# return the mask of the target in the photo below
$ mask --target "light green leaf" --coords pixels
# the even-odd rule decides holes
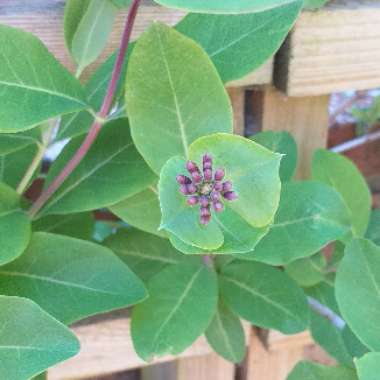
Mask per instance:
[[[0,126],[0,132],[16,132],[30,129],[53,117],[64,114],[81,110],[88,108],[85,96],[80,84],[49,52],[39,39],[28,33],[8,26],[0,25],[0,44],[2,51],[0,58],[0,103],[1,107]]]
[[[29,220],[20,206],[20,198],[18,194],[4,183],[0,183],[0,235],[1,239],[0,250],[0,265],[3,265],[13,260],[14,260],[22,254],[28,245],[31,235],[31,226]]]
[[[287,380],[358,380],[354,370],[344,367],[335,367],[325,366],[315,363],[303,361],[298,363],[291,373],[287,378]]]
[[[142,230],[166,238],[167,234],[164,230],[159,231],[159,229],[161,218],[161,211],[156,187],[152,186],[145,190],[116,204],[109,207],[110,211],[123,220],[123,221],[132,226]]]
[[[41,132],[37,127],[35,129],[28,131],[20,133],[0,134],[0,156],[7,155],[9,154],[25,148],[30,145],[37,145],[40,141]]]
[[[226,173],[225,178],[232,181],[234,190],[238,195],[238,200],[231,202],[226,205],[229,207],[254,227],[265,227],[271,222],[278,207],[280,195],[281,185],[279,174],[279,169],[281,156],[272,152],[261,146],[243,137],[220,133],[209,136],[203,137],[194,142],[190,147],[189,153],[192,160],[199,163],[205,153],[209,153],[213,158],[213,163],[215,168],[224,168]],[[179,171],[176,174],[184,174]]]
[[[285,131],[278,132],[270,131],[266,131],[257,134],[251,137],[252,140],[274,152],[276,152],[284,155],[281,161],[280,172],[280,177],[282,182],[286,182],[291,180],[294,174],[296,168],[298,156],[297,147],[296,141],[294,139],[291,134]]]
[[[257,326],[270,329],[275,329],[287,334],[291,334],[302,331],[306,328],[309,322],[309,310],[306,298],[304,294],[297,284],[284,273],[277,269],[260,263],[251,263],[239,261],[233,261],[232,263],[224,266],[220,276],[220,285],[222,295],[228,306],[237,314]]]
[[[131,2],[131,0],[111,0],[116,6],[120,8],[124,8],[129,6]]]
[[[367,230],[366,237],[370,240],[372,240],[375,244],[380,245],[380,209],[378,209],[372,211],[369,225]]]
[[[209,1],[201,0],[154,0],[158,3],[164,6],[179,9],[184,9],[192,12],[207,13],[233,14],[258,12],[277,7],[293,2],[295,0],[222,0],[224,1],[216,0],[207,0]]]
[[[312,165],[312,173],[313,179],[323,182],[333,187],[340,193],[347,205],[349,210],[354,233],[359,236],[363,236],[367,228],[369,222],[372,199],[370,191],[363,176],[355,165],[347,158],[341,155],[325,150],[318,150],[314,155]]]
[[[329,0],[305,0],[304,3],[304,7],[305,9],[316,10],[324,6]]]
[[[109,238],[103,243],[108,247],[122,260],[145,282],[168,266],[178,264],[184,261],[185,256],[172,247],[168,240],[140,231],[134,229],[120,230]]]
[[[2,326],[0,334],[0,378],[5,380],[27,380],[42,372],[48,368],[77,354],[79,350],[79,342],[71,332],[67,328],[44,311],[32,301],[22,298],[0,296],[0,326]]]
[[[217,310],[211,323],[207,329],[205,334],[208,342],[215,351],[217,353],[227,360],[236,363],[240,363],[244,358],[246,349],[245,348],[245,337],[243,328],[239,318],[222,302],[220,300]]]
[[[377,380],[379,376],[380,368],[380,353],[376,352],[372,352],[367,354],[361,358],[355,361],[355,363],[358,373],[359,380]]]
[[[126,90],[126,101],[133,139],[137,147],[145,159],[155,172],[159,173],[163,165],[172,157],[177,155],[188,156],[189,145],[201,136],[217,132],[232,132],[232,115],[230,101],[216,70],[207,55],[195,42],[172,29],[162,24],[155,23],[139,40],[134,49],[128,66]]]
[[[344,318],[352,330],[366,346],[375,351],[380,349],[380,326],[379,322],[380,318],[380,247],[369,241],[364,239],[355,239],[346,248],[344,257],[337,271],[336,286],[336,295],[339,307]],[[355,305],[360,305],[360,307],[355,307]]]
[[[297,282],[300,286],[304,287],[308,287],[313,286],[323,281],[325,276],[324,272],[326,268],[327,263],[323,253],[318,253],[311,257],[296,260],[289,264],[285,266],[285,272]]]
[[[0,294],[23,296],[32,299],[48,312],[61,321],[68,324],[88,316],[129,306],[139,302],[147,296],[146,291],[142,283],[109,249],[90,242],[52,234],[39,232],[33,234],[31,242],[26,251],[18,260],[0,268]]]
[[[348,351],[353,358],[357,358],[362,356],[369,352],[369,350],[358,338],[346,324],[344,328],[342,331],[342,335],[345,345],[346,346]]]
[[[134,346],[136,351],[141,358],[148,361],[155,357],[169,354],[176,355],[182,352],[196,340],[206,329],[211,321],[217,306],[218,290],[216,273],[199,261],[199,265],[178,265],[170,266],[152,278],[148,285],[149,298],[144,302],[133,309],[131,329]]]
[[[339,363],[348,367],[353,367],[353,363],[351,355],[348,351],[343,338],[342,331],[333,325],[331,321],[320,315],[313,312],[311,314],[311,330],[312,336],[315,342],[319,344],[329,355],[336,359]]]
[[[333,188],[318,182],[305,181],[284,184],[280,204],[269,233],[263,238],[250,255],[246,255],[246,258],[263,262],[274,265],[280,265],[287,264],[297,259],[310,256],[317,252],[330,242],[340,239],[350,230],[349,214],[346,206],[339,194]]]
[[[80,214],[56,215],[50,215],[42,218],[38,220],[33,223],[33,231],[38,232],[40,231],[70,236],[75,238],[87,240],[91,240],[94,231],[95,223],[94,216],[90,213],[78,213]]]
[[[162,215],[161,227],[177,236],[186,244],[209,250],[214,250],[218,248],[223,244],[224,238],[222,232],[214,218],[212,218],[210,223],[206,226],[201,225],[199,221],[199,211],[197,212],[195,207],[190,207],[186,202],[186,197],[181,194],[178,189],[178,184],[176,181],[176,176],[183,173],[185,169],[185,160],[179,157],[172,157],[162,169],[159,184],[159,193]]]
[[[84,1],[82,5],[78,5],[78,0],[71,0],[66,4],[66,9],[69,14],[65,16],[65,26],[68,25],[69,30],[65,33],[66,43],[73,57],[78,65],[78,72],[82,72],[84,68],[96,60],[103,50],[111,33],[118,9],[112,1],[108,0],[98,0]],[[74,5],[69,3],[76,3]]]
[[[155,177],[135,148],[129,133],[128,123],[126,119],[119,119],[108,123],[102,130],[87,155],[51,199],[43,210],[41,215],[52,214],[65,214],[92,210],[98,208],[106,207],[140,192],[155,181]],[[52,166],[47,176],[46,187],[56,177],[76,151],[82,142],[82,138],[76,138],[69,143]]]
[[[275,53],[285,38],[297,17],[302,7],[302,1],[295,1],[286,5],[258,13],[239,15],[212,15],[191,13],[175,26],[176,30],[191,38],[203,47],[215,65],[223,81],[226,82],[240,78],[252,72],[259,67]]]

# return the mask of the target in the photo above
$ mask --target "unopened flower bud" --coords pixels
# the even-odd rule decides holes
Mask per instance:
[[[197,171],[195,171],[191,172],[191,174],[192,178],[195,183],[199,183],[202,182],[203,179],[201,174]]]
[[[221,202],[217,201],[218,202],[213,202],[213,207],[216,212],[222,212],[224,210],[224,206]]]
[[[206,153],[203,157],[203,170],[210,169],[212,168],[212,156]]]
[[[228,181],[227,181],[223,183],[223,192],[227,192],[232,191],[232,182]]]
[[[223,194],[224,198],[229,201],[232,201],[237,199],[238,197],[236,193],[232,191],[228,192],[227,192]]]
[[[191,206],[196,206],[194,205],[198,204],[199,200],[199,197],[197,196],[192,196],[187,199],[187,203]]]
[[[215,181],[219,181],[223,180],[225,173],[223,169],[220,168],[216,170],[214,178],[215,178]]]
[[[200,201],[200,205],[203,207],[205,207],[209,206],[209,204],[210,202],[208,197],[206,196],[201,196],[199,200]]]
[[[211,216],[211,213],[209,207],[202,207],[200,210],[200,215],[204,217],[209,216]]]
[[[179,189],[181,193],[185,195],[189,195],[190,194],[188,190],[188,186],[186,185],[181,185]]]
[[[186,166],[187,170],[191,173],[195,171],[199,172],[199,169],[195,162],[192,161],[188,161],[186,164]]]
[[[215,183],[214,184],[213,189],[218,192],[222,191],[223,190],[223,186],[222,183],[218,182],[217,182]]]
[[[209,224],[209,223],[211,219],[211,215],[209,216],[201,216],[200,218],[200,222],[202,225],[206,225]]]
[[[187,185],[188,194],[193,194],[197,192],[197,188],[194,184],[190,183],[192,184]]]
[[[220,199],[220,193],[214,190],[214,191],[211,192],[210,196],[212,201],[219,201]]]
[[[189,184],[192,182],[191,179],[186,176],[182,175],[178,175],[176,178],[177,181],[180,185]]]
[[[204,172],[204,180],[207,181],[211,181],[212,179],[212,169],[205,169]]]

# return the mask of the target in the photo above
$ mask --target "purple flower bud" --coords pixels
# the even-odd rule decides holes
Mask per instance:
[[[223,195],[226,200],[231,201],[235,200],[239,197],[238,196],[235,192],[231,191],[224,193]]]
[[[211,216],[201,216],[200,218],[200,222],[202,225],[206,225],[210,222],[211,218]]]
[[[221,168],[217,169],[214,176],[215,180],[215,181],[219,181],[223,180],[225,173],[226,172],[222,169]]]
[[[178,175],[176,178],[177,181],[180,185],[189,184],[192,182],[191,179],[186,176],[182,175]]]
[[[202,207],[200,210],[200,216],[204,217],[211,216],[210,208],[208,207]]]
[[[223,190],[223,186],[222,183],[218,182],[216,182],[213,187],[214,190],[219,192]]]
[[[199,200],[200,201],[200,205],[203,207],[208,207],[210,202],[209,198],[206,196],[201,196]]]
[[[218,201],[213,203],[213,207],[216,212],[222,212],[224,209],[224,205],[220,202]]]
[[[206,153],[203,157],[203,170],[207,169],[211,169],[212,167],[212,156]]]
[[[195,183],[199,183],[202,182],[203,179],[201,174],[197,171],[195,171],[191,172],[191,174],[192,178]]]
[[[212,170],[210,169],[205,169],[204,172],[204,180],[207,181],[211,181],[212,179]]]
[[[197,186],[195,186],[195,185],[191,183],[191,184],[185,186],[187,186],[188,194],[193,194],[197,192]]]
[[[232,182],[228,181],[227,181],[223,183],[223,192],[227,192],[232,191]]]
[[[195,162],[191,161],[188,161],[186,164],[186,166],[187,170],[191,173],[196,171],[199,172],[199,169]]]
[[[189,195],[188,186],[186,185],[181,185],[179,189],[181,193],[185,195]]]
[[[210,195],[211,199],[211,200],[215,202],[220,200],[220,193],[214,190],[215,191],[212,191]]]
[[[191,206],[196,206],[194,205],[198,204],[199,200],[199,197],[197,196],[192,196],[187,199],[187,203]]]

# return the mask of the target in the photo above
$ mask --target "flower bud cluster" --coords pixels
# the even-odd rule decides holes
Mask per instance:
[[[189,160],[186,164],[186,168],[191,176],[179,175],[175,178],[180,186],[179,191],[187,197],[187,203],[191,206],[200,205],[200,224],[207,225],[211,219],[211,206],[216,213],[224,211],[224,201],[232,201],[238,198],[237,194],[233,190],[232,181],[223,181],[225,176],[225,170],[221,168],[216,169],[213,173],[213,163],[212,156],[206,153],[203,157],[203,170],[201,171],[195,162]]]

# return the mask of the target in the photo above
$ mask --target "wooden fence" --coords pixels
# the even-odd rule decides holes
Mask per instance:
[[[304,12],[274,60],[270,60],[257,71],[238,81],[232,82],[227,85],[235,113],[235,133],[244,133],[245,89],[254,88],[253,104],[256,122],[264,130],[288,130],[294,135],[299,145],[300,153],[298,176],[305,178],[309,175],[311,156],[315,149],[326,146],[327,138],[329,93],[353,89],[367,89],[380,87],[380,0],[335,0],[318,12]],[[76,357],[52,369],[49,373],[49,380],[62,380],[86,378],[93,379],[98,375],[142,367],[142,380],[234,380],[237,368],[213,354],[203,337],[178,358],[165,357],[147,367],[134,353],[130,336],[128,316],[122,312],[107,317],[97,318],[73,327],[81,342],[81,353]],[[328,362],[328,358],[314,346],[308,332],[289,337],[273,332],[266,333],[246,326],[248,353],[244,366],[239,369],[239,378],[246,380],[284,380],[295,362],[306,357]],[[28,30],[39,36],[49,48],[68,68],[72,69],[73,65],[64,46],[62,29],[64,0],[0,0],[0,22]],[[174,24],[183,16],[182,12],[160,8],[147,1],[143,5],[137,21],[135,37],[154,19]],[[116,47],[125,15],[121,14],[116,23],[110,43],[100,61]],[[94,69],[96,64],[87,69],[86,78]]]

